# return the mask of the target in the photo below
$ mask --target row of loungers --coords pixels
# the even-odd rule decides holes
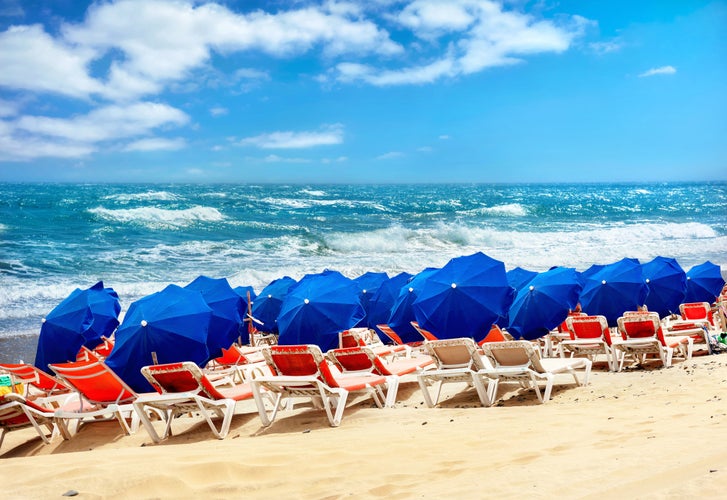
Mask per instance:
[[[206,420],[215,436],[221,439],[227,435],[237,401],[254,400],[263,426],[271,425],[282,408],[291,408],[300,397],[310,399],[316,407],[323,407],[331,426],[340,425],[349,394],[369,396],[378,407],[394,407],[401,376],[416,377],[427,406],[437,406],[443,383],[458,382],[474,389],[482,405],[489,406],[496,402],[499,383],[513,382],[534,390],[540,403],[549,401],[556,374],[571,374],[578,385],[587,385],[594,357],[604,353],[610,370],[620,370],[629,356],[641,364],[649,354],[656,354],[664,366],[670,366],[675,349],[688,359],[691,355],[694,341],[688,330],[678,329],[683,335],[665,335],[657,314],[637,312],[624,314],[614,335],[602,316],[573,316],[567,320],[570,338],[561,339],[558,348],[559,357],[545,358],[536,342],[507,340],[507,334],[489,335],[479,346],[470,338],[439,340],[426,330],[420,331],[426,340],[422,344],[386,346],[380,343],[368,344],[363,334],[369,331],[352,329],[341,334],[340,343],[343,347],[324,353],[316,345],[268,346],[260,349],[232,346],[208,369],[202,370],[191,361],[143,367],[142,373],[157,392],[137,394],[105,365],[99,354],[84,349],[76,362],[49,365],[56,378],[27,364],[4,364],[0,368],[26,387],[25,395],[12,393],[0,396],[0,447],[6,432],[32,426],[47,444],[59,432],[65,440],[71,438],[70,422],[80,424],[105,419],[116,419],[126,434],[134,433],[141,422],[155,443],[170,435],[173,419],[183,414],[198,413]],[[159,436],[152,419],[165,421],[164,432]],[[583,369],[582,381],[576,371]]]

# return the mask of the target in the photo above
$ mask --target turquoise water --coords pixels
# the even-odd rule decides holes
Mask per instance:
[[[185,284],[201,274],[228,278],[232,286],[251,285],[258,291],[273,279],[286,275],[297,279],[308,273],[333,268],[352,278],[369,271],[415,273],[427,266],[441,266],[453,257],[481,251],[504,262],[508,269],[519,266],[540,272],[558,264],[583,270],[595,263],[606,264],[629,256],[645,262],[658,255],[676,258],[685,269],[708,260],[727,269],[727,183],[663,184],[434,185],[142,185],[0,184],[0,338],[1,360],[16,354],[9,339],[37,336],[41,318],[76,287],[86,288],[101,279],[119,293],[124,308],[140,297],[159,290],[170,283]]]

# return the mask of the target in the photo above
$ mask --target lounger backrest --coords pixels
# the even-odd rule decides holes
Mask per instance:
[[[48,396],[59,393],[67,392],[71,390],[67,385],[60,380],[33,366],[28,364],[20,363],[22,364],[0,364],[0,369],[9,373],[13,379],[14,384],[21,383],[30,385],[43,392]]]
[[[349,330],[346,330],[339,333],[339,346],[342,348],[347,348],[356,347],[362,345],[357,335]]]
[[[473,353],[476,353],[476,346],[473,340],[469,338],[458,338],[456,339],[448,339],[428,341],[424,342],[424,347],[427,353],[433,357],[439,369],[468,368],[472,368],[476,370],[480,369],[484,366],[477,366],[477,360],[473,359]]]
[[[387,336],[395,343],[399,345],[403,345],[403,342],[399,335],[391,328],[386,324],[378,324],[377,327],[383,334]]]
[[[506,335],[498,325],[492,325],[488,333],[478,344],[481,345],[488,342],[499,342],[507,340]]]
[[[431,332],[421,327],[416,321],[413,321],[409,323],[423,336],[425,340],[431,341],[438,340],[438,338]]]
[[[365,371],[369,372],[374,369],[374,364],[369,355],[370,351],[359,346],[355,347],[334,349],[328,352],[327,357],[340,368],[342,372],[360,372]]]
[[[605,339],[608,345],[611,345],[611,338],[607,320],[603,315],[596,315],[594,316],[574,316],[568,317],[566,321],[572,340],[585,339]]]
[[[69,385],[82,394],[84,398],[90,402],[100,404],[121,403],[132,402],[136,397],[135,392],[101,361],[84,361],[49,365],[51,369]]]
[[[684,320],[707,320],[713,325],[713,316],[710,305],[706,302],[696,302],[694,303],[688,303],[680,304],[680,312]]]
[[[223,348],[221,349],[222,355],[219,357],[215,358],[215,360],[218,364],[226,366],[234,366],[240,364],[244,364],[245,360],[244,356],[238,350],[233,347],[228,348],[230,349]]]
[[[618,329],[629,338],[635,339],[642,338],[655,337],[659,327],[659,321],[652,315],[634,315],[632,316],[623,316],[618,319]]]
[[[93,351],[103,358],[105,358],[109,356],[113,350],[114,344],[111,340],[105,337],[102,337],[102,342],[93,349]]]
[[[176,393],[191,392],[196,394],[200,394],[211,399],[225,399],[207,378],[197,365],[191,362],[179,362],[166,364],[146,366],[141,369],[142,373],[150,383],[160,394],[169,393]]]
[[[489,343],[482,346],[486,356],[492,360],[495,366],[510,367],[518,367],[531,365],[533,361],[537,359],[539,366],[539,356],[529,341],[505,341],[507,342]]]

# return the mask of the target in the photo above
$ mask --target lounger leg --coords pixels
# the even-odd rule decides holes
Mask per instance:
[[[393,408],[395,404],[398,391],[399,381],[399,377],[395,376],[388,376],[387,379],[387,385],[388,387],[386,395],[385,407]]]
[[[152,424],[147,414],[146,413],[144,404],[135,402],[133,405],[134,409],[138,415],[141,422],[144,427],[154,443],[158,443],[162,440],[157,433]],[[166,437],[168,431],[166,429],[163,437]],[[171,421],[171,417],[168,417],[169,425]]]
[[[426,405],[430,408],[434,406],[429,392],[428,385],[425,380],[424,376],[418,376],[417,379]]]
[[[493,402],[490,396],[488,391],[489,387],[486,387],[485,384],[490,384],[484,379],[487,378],[473,373],[473,384],[476,390],[482,405],[487,407],[491,406]]]
[[[251,383],[251,387],[253,392],[253,396],[255,401],[262,424],[265,427],[269,426],[275,418],[280,404],[280,400],[282,396],[282,393],[278,393],[276,398],[271,417],[268,417],[267,411],[264,404],[259,383],[254,380]]]

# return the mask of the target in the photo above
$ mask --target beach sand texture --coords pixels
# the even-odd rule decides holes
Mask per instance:
[[[727,486],[727,402],[724,389],[727,379],[727,355],[699,356],[666,369],[653,365],[612,374],[596,364],[589,386],[577,387],[569,376],[558,376],[551,401],[541,406],[532,391],[519,391],[513,384],[502,384],[498,394],[504,400],[490,408],[479,407],[475,393],[457,384],[446,385],[440,408],[426,408],[416,382],[402,383],[395,409],[378,409],[368,400],[354,399],[347,408],[340,428],[330,428],[323,412],[303,407],[281,413],[270,428],[263,428],[252,402],[240,403],[227,439],[215,440],[203,420],[184,417],[173,422],[174,436],[155,446],[142,427],[134,436],[124,437],[116,421],[85,425],[70,442],[57,438],[46,447],[30,429],[7,434],[0,465],[3,498],[56,498],[73,489],[83,498],[363,498],[553,498],[653,498],[724,497]]]

